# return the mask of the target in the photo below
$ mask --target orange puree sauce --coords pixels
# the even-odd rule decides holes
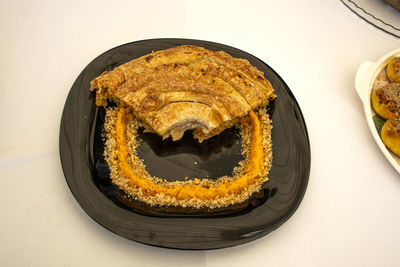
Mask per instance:
[[[189,184],[178,185],[158,184],[138,175],[134,172],[129,164],[128,159],[129,155],[127,146],[127,142],[125,133],[126,129],[126,125],[124,121],[126,116],[124,108],[120,108],[117,114],[117,118],[115,126],[116,134],[116,147],[118,151],[118,167],[122,175],[128,179],[129,183],[132,187],[139,188],[146,194],[153,194],[162,193],[174,197],[179,200],[187,200],[194,198],[203,200],[210,199],[214,199],[229,194],[234,194],[243,190],[251,184],[262,174],[264,167],[264,158],[262,129],[261,124],[256,114],[251,110],[246,119],[250,120],[251,129],[251,133],[248,160],[248,164],[243,175],[236,179],[223,182],[207,188],[201,185]]]

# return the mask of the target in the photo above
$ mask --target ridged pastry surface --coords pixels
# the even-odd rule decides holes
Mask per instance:
[[[248,114],[250,110],[254,110],[264,106],[271,100],[275,98],[274,90],[270,82],[264,77],[263,73],[244,59],[235,58],[222,51],[212,51],[198,46],[185,45],[163,50],[157,51],[133,60],[104,73],[92,80],[90,89],[96,91],[96,104],[104,107],[109,99],[124,103],[130,107],[137,118],[143,122],[147,130],[155,132],[164,138],[171,136],[174,141],[180,139],[186,130],[194,130],[194,136],[200,141],[215,135],[237,123],[240,118]]]

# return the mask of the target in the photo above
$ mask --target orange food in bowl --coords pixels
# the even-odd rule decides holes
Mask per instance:
[[[386,147],[390,149],[392,152],[398,156],[400,156],[400,120],[398,119],[390,119],[385,122],[382,128],[381,137],[382,140]]]
[[[371,97],[371,103],[374,110],[378,115],[385,119],[391,119],[396,117],[396,104],[395,100],[391,99],[390,98],[384,89],[380,88],[381,89],[374,90]]]
[[[400,83],[400,57],[395,57],[397,58],[394,58],[388,63],[387,68],[387,75],[390,82],[399,83]]]

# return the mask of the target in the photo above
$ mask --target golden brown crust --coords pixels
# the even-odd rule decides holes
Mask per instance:
[[[140,89],[134,92],[129,93],[123,100],[135,109],[139,117],[144,116],[150,112],[157,110],[159,103],[164,105],[168,103],[164,97],[166,92],[170,98],[179,98],[172,96],[175,94],[181,94],[186,93],[186,98],[180,98],[178,101],[198,102],[190,97],[203,95],[205,98],[199,102],[206,103],[219,103],[224,106],[228,113],[234,116],[238,116],[242,115],[249,110],[249,105],[240,95],[240,94],[231,88],[226,86],[219,78],[213,78],[212,86],[206,82],[208,81],[196,81],[184,79],[170,79],[166,78],[153,81],[144,86]]]
[[[201,141],[218,133],[236,123],[239,118],[244,116],[252,109],[256,109],[267,104],[269,100],[275,97],[273,89],[269,81],[264,78],[263,73],[251,65],[247,60],[235,58],[222,51],[217,52],[208,50],[201,47],[186,45],[155,52],[131,61],[99,76],[91,82],[91,90],[96,90],[96,105],[105,105],[108,98],[115,97],[131,107],[136,116],[144,122],[146,127],[164,137],[168,137],[171,133],[187,129],[194,129],[195,137]],[[201,113],[207,108],[207,113],[196,116],[191,115],[186,118],[177,112],[183,111],[165,107],[176,102],[186,102],[185,107],[192,112],[187,114]],[[166,109],[170,112],[157,113]],[[177,134],[174,138],[178,138],[181,134]],[[180,122],[175,119],[182,118]],[[173,128],[179,127],[178,131]]]

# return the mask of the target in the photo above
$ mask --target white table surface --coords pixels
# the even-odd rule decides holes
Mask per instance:
[[[10,1],[0,0],[0,46],[1,50],[0,71],[0,190],[0,266],[355,266],[400,266],[400,176],[385,159],[372,138],[365,120],[361,103],[354,89],[355,70],[363,60],[375,61],[388,52],[400,46],[400,40],[375,28],[352,13],[339,1],[178,1]],[[76,77],[91,60],[108,49],[131,41],[160,37],[175,37],[200,39],[228,44],[253,54],[274,68],[286,82],[294,94],[302,110],[307,124],[311,145],[312,160],[310,178],[306,194],[296,213],[282,226],[270,234],[253,242],[231,248],[209,251],[182,251],[152,247],[124,239],[103,228],[86,215],[74,199],[63,176],[58,152],[59,125],[66,97]]]

